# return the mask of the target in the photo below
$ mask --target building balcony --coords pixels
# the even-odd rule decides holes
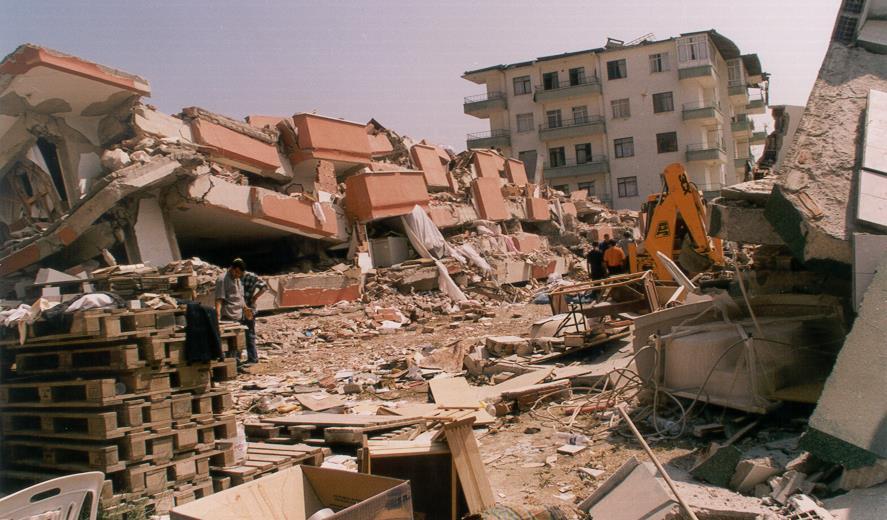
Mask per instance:
[[[767,133],[763,131],[756,131],[758,132],[753,132],[750,141],[749,140],[750,145],[761,145],[766,143]]]
[[[728,94],[732,103],[745,105],[748,101],[748,90],[747,86],[743,84],[737,85],[732,85],[728,87]]]
[[[544,124],[539,126],[539,136],[541,140],[546,141],[599,134],[605,133],[605,122],[603,116],[587,116],[578,118],[553,121],[549,121]]]
[[[750,119],[744,114],[736,115],[736,120],[731,122],[731,130],[733,134],[745,134],[754,131],[754,121]]]
[[[747,103],[745,107],[747,113],[752,114],[764,114],[766,111],[766,105],[763,98],[755,98],[757,99],[752,99]]]
[[[489,118],[492,113],[499,110],[503,110],[507,108],[507,100],[504,92],[489,92],[487,93],[465,97],[464,100],[463,109],[465,114],[481,118]]]
[[[600,95],[602,92],[602,87],[600,81],[596,76],[589,78],[582,78],[579,82],[546,89],[541,85],[535,86],[534,99],[536,102],[540,102],[561,99],[567,99],[591,95]]]
[[[700,101],[702,102],[685,103],[682,107],[682,116],[683,120],[695,120],[698,122],[716,122],[720,111],[720,106],[719,102],[713,101]]]
[[[499,129],[490,131],[467,134],[466,139],[466,144],[468,149],[490,148],[500,148],[510,146],[510,131],[505,129]]]
[[[568,177],[576,177],[600,174],[605,174],[609,172],[609,164],[607,156],[601,155],[594,155],[590,160],[583,163],[570,162],[557,166],[552,166],[548,163],[544,164],[543,174],[546,180]]]
[[[726,162],[726,150],[723,143],[697,143],[688,145],[687,144],[686,157],[687,162],[707,161],[722,162]]]
[[[702,86],[710,87],[715,85],[717,81],[717,74],[713,64],[702,62],[694,62],[694,64],[689,66],[679,67],[678,72],[680,80],[694,80],[702,84]]]
[[[751,157],[743,157],[739,158],[734,158],[734,168],[739,171],[745,172],[747,166],[751,165]]]

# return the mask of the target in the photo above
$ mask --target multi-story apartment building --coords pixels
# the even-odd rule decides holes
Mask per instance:
[[[605,47],[538,58],[531,61],[467,71],[462,78],[486,86],[486,93],[464,99],[464,113],[489,120],[490,131],[468,135],[467,148],[497,148],[524,161],[534,179],[565,190],[585,189],[617,208],[637,208],[648,194],[660,191],[660,173],[668,163],[684,162],[692,181],[705,192],[715,195],[721,186],[744,180],[752,165],[750,146],[765,143],[765,132],[756,132],[750,114],[763,114],[766,109],[767,77],[756,54],[742,54],[734,43],[714,30],[684,34],[676,38],[626,44],[610,38]],[[750,96],[749,88],[758,91]]]

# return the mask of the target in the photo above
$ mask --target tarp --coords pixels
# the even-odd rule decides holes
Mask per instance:
[[[433,259],[438,268],[439,276],[438,281],[440,289],[456,303],[468,300],[465,295],[452,279],[446,267],[439,259],[449,255],[462,263],[466,262],[465,258],[451,246],[447,242],[437,227],[420,206],[416,205],[410,214],[402,216],[401,220],[411,244],[420,256]]]

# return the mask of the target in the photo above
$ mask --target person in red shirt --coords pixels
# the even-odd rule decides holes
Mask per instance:
[[[609,246],[604,253],[604,261],[610,276],[622,274],[624,269],[623,266],[626,256],[622,249],[615,240],[610,240]]]

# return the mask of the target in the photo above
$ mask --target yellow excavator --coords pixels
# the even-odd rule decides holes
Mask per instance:
[[[642,207],[642,221],[645,225],[642,231],[645,237],[640,247],[631,243],[628,248],[629,262],[631,273],[653,269],[656,279],[671,280],[672,276],[656,252],[661,252],[676,263],[691,276],[709,269],[714,265],[724,265],[723,245],[720,239],[709,237],[706,229],[707,215],[705,203],[700,190],[688,178],[684,166],[679,163],[673,163],[666,167],[662,175],[665,190],[660,193],[650,195]]]

